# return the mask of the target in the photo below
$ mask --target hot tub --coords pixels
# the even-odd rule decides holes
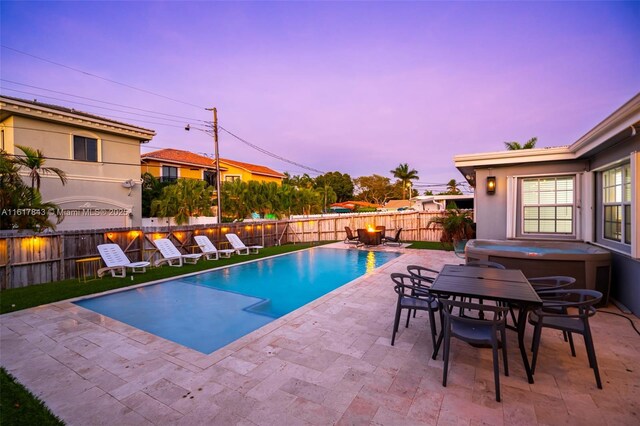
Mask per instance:
[[[603,304],[607,303],[609,294],[611,270],[611,256],[609,251],[592,245],[576,242],[480,240],[470,240],[465,247],[465,253],[467,261],[478,260],[487,260],[497,262],[508,268],[522,270],[526,277],[534,277],[560,275],[575,277],[576,282],[572,287],[597,290],[603,293]]]

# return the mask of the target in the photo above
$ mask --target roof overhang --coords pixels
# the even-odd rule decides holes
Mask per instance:
[[[640,132],[640,92],[582,137],[569,146],[483,153],[458,155],[453,158],[455,166],[472,186],[475,182],[475,170],[481,168],[489,168],[522,164],[541,163],[576,160],[585,158],[629,138]]]
[[[141,163],[144,163],[148,161],[152,161],[160,163],[165,163],[174,164],[182,166],[186,166],[190,167],[215,170],[215,163],[212,159],[212,164],[206,165],[176,160],[171,159],[167,159],[159,157],[153,157],[145,156],[141,158]],[[228,169],[221,165],[220,168],[221,171],[227,171]]]
[[[11,116],[21,116],[46,121],[70,125],[77,127],[110,133],[137,139],[142,143],[147,142],[156,135],[155,131],[136,126],[107,119],[80,112],[68,111],[45,105],[39,103],[0,96],[0,122]]]

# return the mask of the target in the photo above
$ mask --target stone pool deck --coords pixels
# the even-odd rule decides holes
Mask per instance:
[[[396,299],[389,277],[390,272],[404,272],[410,263],[438,269],[445,263],[460,263],[452,252],[400,249],[405,255],[212,354],[204,355],[64,301],[0,316],[0,364],[43,401],[69,425],[427,425],[525,425],[529,424],[640,425],[640,338],[626,319],[600,312],[593,318],[592,327],[604,389],[597,390],[581,337],[576,339],[577,358],[573,358],[560,333],[545,329],[534,384],[527,383],[514,332],[508,332],[510,377],[501,376],[503,403],[495,402],[491,351],[452,341],[449,386],[441,387],[443,360],[430,360],[432,348],[426,316],[419,313],[407,329],[401,327],[395,347],[389,346]],[[603,310],[620,313],[612,304]]]

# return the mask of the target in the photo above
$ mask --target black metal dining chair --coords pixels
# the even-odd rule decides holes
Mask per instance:
[[[422,310],[428,312],[431,332],[432,342],[434,350],[432,356],[433,360],[436,357],[437,335],[435,320],[435,313],[440,311],[441,323],[442,319],[441,307],[437,298],[429,292],[429,287],[420,284],[420,280],[410,275],[401,273],[392,273],[391,278],[394,284],[394,290],[398,296],[392,334],[391,345],[395,345],[395,336],[398,331],[402,310],[407,310],[407,318],[405,327],[408,328],[412,311]]]
[[[547,295],[553,295],[554,300],[543,300],[543,306],[535,310],[529,314],[529,323],[535,326],[533,340],[533,354],[531,367],[533,374],[535,372],[542,329],[546,327],[562,331],[567,333],[572,355],[576,356],[572,335],[579,334],[583,336],[590,366],[594,371],[597,387],[602,390],[602,385],[599,373],[593,340],[588,319],[597,313],[595,306],[602,298],[603,294],[595,290],[573,289],[571,290],[548,290]]]
[[[443,372],[443,386],[446,387],[450,352],[450,339],[454,337],[471,344],[478,345],[490,345],[493,352],[493,361],[496,401],[500,402],[499,361],[498,349],[501,345],[505,376],[509,376],[506,342],[506,315],[507,307],[495,306],[441,299],[442,309],[444,316],[444,323],[442,329],[444,367]],[[456,315],[453,312],[455,308],[472,312],[484,312],[485,319],[465,317]],[[436,357],[438,348],[436,348]]]

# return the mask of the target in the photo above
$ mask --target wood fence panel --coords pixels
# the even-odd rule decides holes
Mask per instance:
[[[226,248],[229,244],[224,234],[235,233],[248,245],[260,245],[266,247],[290,243],[311,243],[325,241],[342,240],[347,237],[343,227],[348,226],[354,230],[371,226],[385,226],[386,234],[393,235],[397,229],[402,228],[401,239],[407,241],[439,241],[442,233],[438,226],[429,226],[429,222],[441,213],[423,212],[389,212],[383,213],[348,214],[306,217],[280,221],[242,222],[221,224],[162,227],[151,227],[140,229],[118,229],[92,230],[34,235],[8,234],[0,236],[0,289],[14,288],[54,281],[76,278],[76,261],[98,256],[97,245],[107,243],[119,244],[132,262],[143,260],[153,262],[161,258],[153,243],[156,238],[169,238],[183,253],[200,252],[193,240],[194,235],[206,235],[219,248]]]

